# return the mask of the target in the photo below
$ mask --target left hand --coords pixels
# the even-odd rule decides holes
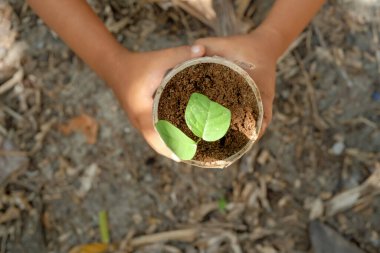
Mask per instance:
[[[150,146],[158,153],[174,160],[179,160],[172,151],[168,149],[155,129],[152,118],[153,95],[160,84],[166,72],[178,64],[191,59],[203,56],[206,49],[202,46],[180,46],[161,50],[139,53],[132,53],[123,48],[118,53],[117,61],[115,61],[115,65],[107,66],[106,80],[126,112],[131,123],[142,135]]]
[[[194,44],[206,46],[206,55],[211,56],[220,56],[233,61],[237,61],[249,63],[254,65],[253,70],[246,70],[258,86],[263,103],[264,114],[260,137],[264,133],[272,118],[272,109],[275,92],[275,70],[278,57],[275,32],[264,29],[258,29],[250,34],[217,38],[218,37],[205,38],[197,40]]]

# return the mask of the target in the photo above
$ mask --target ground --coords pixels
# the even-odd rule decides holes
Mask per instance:
[[[107,211],[112,242],[126,244],[139,236],[180,229],[197,229],[195,240],[177,240],[129,248],[133,252],[314,252],[310,240],[309,224],[313,219],[327,224],[347,240],[369,253],[380,252],[380,177],[373,177],[380,169],[380,78],[379,16],[377,8],[359,9],[349,4],[329,2],[317,16],[296,43],[296,47],[279,62],[273,122],[262,139],[239,161],[227,169],[202,169],[171,161],[156,154],[131,126],[112,93],[102,81],[52,32],[37,17],[21,0],[9,0],[11,25],[7,39],[16,36],[3,50],[9,50],[16,45],[26,48],[20,64],[1,65],[0,90],[0,252],[69,252],[74,246],[101,241],[98,229],[98,212]],[[98,14],[110,27],[123,18],[126,22],[115,30],[115,37],[131,50],[151,50],[189,43],[196,38],[214,34],[211,30],[178,8],[170,7],[165,11],[152,1],[93,1],[91,3]],[[62,128],[74,119],[79,122],[74,129],[87,124],[90,129],[98,128],[96,140],[86,127],[87,137],[79,132],[65,134]],[[16,80],[11,88],[1,91],[11,77]],[[340,209],[333,206],[336,200],[347,205]],[[340,194],[347,191],[352,198]]]

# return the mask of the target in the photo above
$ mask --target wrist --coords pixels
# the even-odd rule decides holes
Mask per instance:
[[[114,90],[117,88],[118,84],[122,82],[127,68],[126,63],[129,59],[132,53],[122,46],[123,45],[118,44],[110,48],[107,53],[104,57],[100,66],[101,70],[97,71],[105,81],[110,88]]]
[[[274,27],[269,24],[264,23],[259,26],[253,31],[249,34],[253,39],[260,37],[267,46],[271,54],[275,61],[277,61],[286,50],[288,46],[288,44],[286,36],[280,31]]]

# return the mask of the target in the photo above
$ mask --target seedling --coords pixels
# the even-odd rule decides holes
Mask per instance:
[[[223,197],[219,199],[218,202],[218,208],[220,212],[225,213],[226,211],[227,204],[228,204],[226,199]]]
[[[161,137],[168,147],[182,160],[191,160],[195,155],[197,148],[197,144],[203,139],[204,141],[211,142],[216,141],[224,137],[230,127],[231,117],[231,113],[229,109],[211,100],[207,96],[197,93],[193,93],[190,98],[185,111],[185,120],[187,125],[195,136],[200,138],[194,141],[179,129],[169,122],[165,120],[159,120],[155,126]]]

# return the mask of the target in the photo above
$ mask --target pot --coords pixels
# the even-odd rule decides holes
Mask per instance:
[[[254,81],[244,69],[235,63],[224,58],[215,56],[213,57],[205,57],[193,59],[189,60],[178,65],[169,71],[163,79],[154,96],[153,111],[153,120],[154,126],[158,121],[158,107],[161,96],[165,88],[168,83],[176,74],[189,67],[197,64],[208,63],[220,64],[225,66],[236,72],[244,78],[244,79],[251,88],[255,97],[255,100],[257,104],[258,111],[258,115],[256,123],[255,133],[250,137],[248,142],[236,153],[225,159],[216,161],[208,162],[201,161],[195,160],[185,160],[182,162],[204,168],[224,168],[230,165],[236,161],[247,152],[250,150],[253,145],[257,140],[261,129],[263,117],[263,106],[259,90]]]

